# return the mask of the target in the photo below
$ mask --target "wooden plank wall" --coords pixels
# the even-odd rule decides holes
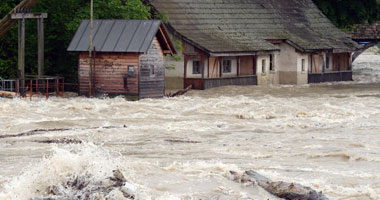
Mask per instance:
[[[163,97],[165,93],[165,74],[164,57],[162,49],[159,42],[157,38],[155,37],[147,54],[142,54],[140,57],[140,72],[139,95],[140,98],[154,98]],[[151,75],[150,68],[151,70],[151,66],[154,66],[154,75]]]
[[[349,65],[350,63],[349,61],[350,57],[349,53],[334,53],[333,56],[333,71],[345,71],[349,69]]]
[[[245,75],[256,75],[256,57],[254,56],[244,56],[240,57],[240,75],[244,76]]]
[[[208,67],[209,65],[208,73],[209,71],[209,76],[207,77],[212,78],[218,78],[220,73],[219,72],[219,67],[218,58],[216,57],[209,57],[209,62]]]
[[[112,96],[119,95],[138,95],[138,74],[139,54],[135,53],[109,53],[97,52],[95,59],[95,69],[93,69],[94,75],[94,84],[96,93],[101,93],[108,94]],[[88,52],[80,53],[78,76],[79,76],[79,95],[89,95],[89,57]],[[127,88],[124,88],[124,80],[123,76],[128,75],[128,66],[133,64],[135,72],[135,77],[127,77]]]

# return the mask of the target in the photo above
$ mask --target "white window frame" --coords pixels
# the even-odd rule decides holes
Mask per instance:
[[[232,60],[230,59],[223,59],[222,66],[222,72],[225,73],[232,73]],[[227,64],[228,62],[229,66],[224,65]],[[227,66],[227,69],[230,69],[228,70],[226,70],[226,69]]]
[[[202,74],[202,72],[201,61],[199,60],[193,60],[192,64],[193,62],[192,69],[192,74],[196,74],[197,75]],[[198,72],[193,69],[197,69],[195,67],[195,63],[198,62],[199,63],[199,67],[198,65],[199,72]]]

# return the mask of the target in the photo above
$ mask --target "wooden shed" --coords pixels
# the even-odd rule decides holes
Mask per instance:
[[[93,45],[95,50],[94,65],[92,72],[92,88],[94,88],[96,94],[106,94],[112,96],[124,95],[127,96],[135,96],[141,98],[155,98],[164,96],[165,88],[165,75],[164,56],[167,54],[175,54],[175,50],[165,28],[160,20],[94,20],[93,25]],[[79,95],[88,95],[90,86],[90,76],[89,41],[89,20],[83,20],[69,46],[68,51],[79,52],[78,74],[79,81]]]

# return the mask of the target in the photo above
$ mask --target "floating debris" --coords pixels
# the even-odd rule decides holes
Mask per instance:
[[[178,140],[169,139],[165,140],[166,142],[177,143],[191,143],[195,144],[198,143],[202,143],[199,141],[193,141],[187,140],[189,141],[183,140]]]
[[[321,193],[323,192],[317,192],[313,189],[299,184],[283,182],[284,181],[273,181],[265,177],[254,171],[250,170],[243,173],[233,172],[235,171],[230,171],[231,177],[232,175],[232,180],[238,182],[246,184],[249,183],[260,186],[273,195],[282,198],[289,200],[328,200],[328,198]]]

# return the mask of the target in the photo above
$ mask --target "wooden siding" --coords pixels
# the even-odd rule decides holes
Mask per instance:
[[[203,90],[218,87],[230,85],[257,85],[257,76],[242,76],[238,77],[220,78],[207,78],[203,79],[199,78],[198,79],[194,78],[189,78],[185,79],[185,87],[192,85],[194,89],[199,90]]]
[[[308,83],[316,83],[329,82],[348,81],[352,81],[352,71],[342,71],[340,72],[336,72],[320,73],[316,73],[308,74]]]
[[[333,71],[345,71],[350,69],[349,64],[350,66],[350,57],[349,53],[336,53],[334,54],[333,55]]]
[[[212,78],[218,78],[220,73],[219,70],[218,58],[216,57],[209,57],[209,65],[208,63],[209,70],[208,68],[209,76],[207,77]]]
[[[112,96],[117,95],[138,95],[138,74],[139,54],[135,53],[103,53],[97,52],[95,59],[95,68],[93,69],[94,77],[94,83],[95,90],[97,94],[108,94]],[[88,52],[80,52],[79,67],[79,95],[89,95],[89,57]],[[135,74],[133,77],[127,77],[127,88],[124,88],[124,80],[123,76],[126,76],[128,73],[128,68],[129,64],[134,66]]]
[[[139,82],[140,80],[139,89],[139,98],[154,98],[163,97],[165,92],[165,74],[164,57],[162,49],[160,44],[157,38],[155,37],[147,53],[140,56],[140,73]],[[151,74],[151,67],[154,67],[154,74]]]
[[[240,57],[240,75],[244,76],[245,75],[256,75],[256,57],[254,56],[244,56]]]

